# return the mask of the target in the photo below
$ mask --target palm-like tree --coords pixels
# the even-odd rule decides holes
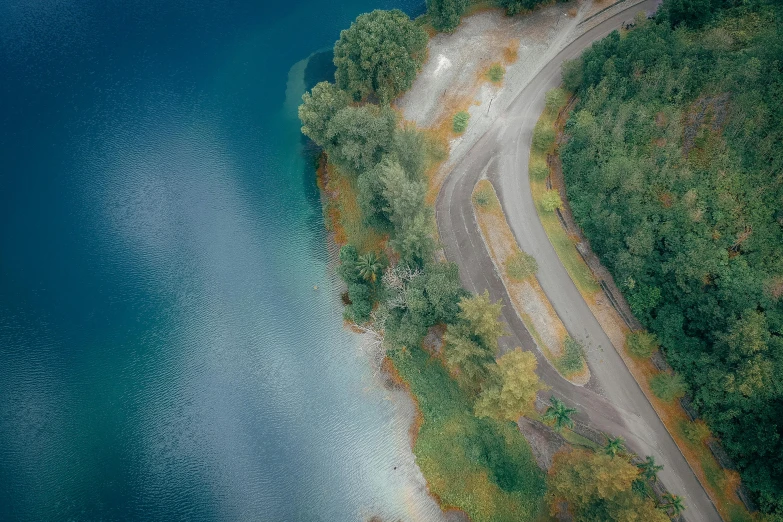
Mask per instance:
[[[382,266],[374,252],[367,252],[367,253],[359,257],[357,261],[357,269],[359,274],[364,280],[372,283],[376,282],[378,273],[381,271]]]
[[[605,453],[612,458],[621,453],[625,452],[624,439],[621,437],[609,437],[606,444],[604,448]]]
[[[663,465],[656,465],[655,460],[653,456],[647,456],[645,461],[637,465],[641,472],[641,476],[646,480],[654,482],[653,483],[657,481],[657,473],[663,469]]]
[[[668,493],[663,495],[662,499],[665,504],[664,508],[670,516],[676,516],[680,514],[685,510],[685,506],[682,497]]]
[[[561,401],[554,396],[550,396],[550,400],[551,406],[548,407],[543,416],[543,420],[553,422],[555,430],[559,433],[565,427],[572,428],[574,423],[571,417],[578,410],[568,407]]]

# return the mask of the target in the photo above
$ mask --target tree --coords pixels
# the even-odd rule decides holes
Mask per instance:
[[[482,382],[486,380],[490,372],[489,367],[494,364],[494,351],[476,341],[469,328],[464,324],[449,324],[444,339],[445,343],[444,350],[447,365],[459,384],[469,390],[478,390]]]
[[[624,440],[622,437],[609,437],[605,446],[604,447],[604,452],[612,458],[625,451]]]
[[[657,473],[663,469],[663,465],[656,465],[655,460],[653,456],[647,456],[644,462],[637,465],[640,471],[643,478],[654,483],[658,480]]]
[[[476,416],[496,418],[496,420],[516,422],[520,417],[533,411],[537,392],[545,388],[535,373],[537,362],[535,356],[530,352],[524,352],[518,348],[507,353],[498,359],[497,364],[498,379],[484,388],[475,406]]]
[[[326,133],[326,143],[325,147],[330,159],[338,165],[355,174],[366,171],[377,165],[389,150],[391,145],[396,124],[396,114],[390,109],[367,105],[360,107],[349,106],[340,110],[330,119]]]
[[[467,128],[470,116],[470,114],[466,111],[461,111],[456,113],[453,117],[452,124],[452,129],[455,133],[460,134],[464,132]]]
[[[664,508],[670,516],[678,516],[685,510],[685,506],[683,501],[681,497],[677,495],[667,493],[662,496],[663,504]]]
[[[351,95],[355,101],[361,100],[372,94],[376,95],[381,102],[387,103],[403,92],[410,88],[425,59],[428,36],[424,30],[413,23],[407,15],[399,10],[384,11],[376,10],[369,13],[360,15],[349,29],[343,30],[334,48],[334,63],[337,68],[335,75],[337,85]]]
[[[357,269],[361,277],[366,281],[372,283],[376,282],[378,273],[383,269],[382,265],[374,252],[367,252],[367,253],[359,257],[357,263]]]
[[[463,13],[468,4],[468,0],[426,0],[427,11],[430,16],[433,28],[441,32],[452,32],[459,24]]]
[[[506,330],[503,324],[499,319],[501,313],[502,305],[500,302],[492,303],[490,300],[488,290],[483,293],[469,298],[463,298],[459,304],[460,309],[459,318],[467,324],[473,334],[485,347],[490,348],[494,351],[497,347],[497,342],[499,337],[506,334]]]
[[[555,88],[550,90],[546,93],[545,98],[546,109],[552,114],[556,114],[559,109],[565,104],[566,100],[566,94],[564,90],[560,88]]]
[[[656,509],[652,500],[635,492],[633,486],[639,474],[639,470],[625,459],[612,459],[609,455],[574,450],[556,456],[548,484],[551,514],[556,515],[559,511],[561,503],[565,501],[573,518],[580,521],[621,522],[633,521],[658,522],[668,522],[668,516]]]
[[[659,348],[659,343],[657,337],[653,334],[646,331],[634,331],[626,335],[626,346],[632,355],[641,358],[648,358],[652,356],[653,352]]]
[[[329,145],[328,127],[331,120],[339,111],[348,106],[350,100],[348,95],[333,84],[328,82],[320,82],[314,86],[310,92],[306,92],[302,97],[303,102],[299,107],[298,112],[299,118],[302,124],[301,131],[321,147],[325,148]]]
[[[574,422],[570,417],[578,411],[576,409],[567,407],[565,404],[554,396],[550,396],[550,401],[551,405],[547,409],[542,417],[545,422],[552,422],[554,425],[555,431],[560,432],[565,427],[571,428],[574,426]]]

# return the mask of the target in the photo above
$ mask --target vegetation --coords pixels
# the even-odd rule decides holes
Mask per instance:
[[[547,152],[552,146],[555,139],[555,130],[549,125],[539,122],[534,128],[532,141],[533,149],[538,152]]]
[[[584,358],[582,346],[575,340],[568,335],[563,343],[564,352],[555,363],[558,370],[564,375],[568,376],[581,371],[585,368],[586,364]]]
[[[427,35],[425,31],[413,23],[406,14],[398,10],[385,11],[377,10],[359,16],[349,29],[343,30],[334,48],[334,62],[337,69],[335,75],[337,86],[345,91],[356,101],[362,100],[371,94],[383,103],[387,103],[403,92],[410,88],[426,56]]]
[[[545,388],[535,373],[537,362],[534,354],[517,349],[503,355],[497,362],[497,370],[493,378],[487,382],[475,406],[476,413],[480,417],[490,417],[500,421],[508,421],[517,422],[522,416],[533,412],[537,392]]]
[[[545,103],[546,109],[550,114],[555,115],[560,108],[565,105],[567,97],[566,92],[560,88],[556,88],[548,91],[545,96]]]
[[[487,72],[487,78],[493,83],[501,83],[504,77],[505,73],[505,69],[502,64],[498,63],[492,64]]]
[[[594,453],[578,450],[573,450],[566,453],[560,453],[556,457],[548,484],[551,514],[556,515],[560,510],[562,502],[566,502],[570,513],[575,520],[608,522],[613,521],[642,520],[646,522],[668,522],[669,518],[657,508],[650,498],[634,490],[634,484],[640,477],[640,470],[623,457],[618,458],[606,453]]]
[[[511,16],[523,12],[530,11],[542,4],[549,2],[551,0],[499,0],[500,6],[506,9],[507,15]]]
[[[541,199],[541,204],[543,209],[547,212],[553,212],[557,209],[562,208],[562,201],[559,193],[557,190],[551,189],[546,192]]]
[[[511,256],[506,262],[506,271],[510,279],[517,282],[520,282],[525,280],[532,276],[534,276],[538,269],[538,264],[534,257],[520,250]]]
[[[650,386],[655,396],[664,401],[669,402],[684,396],[686,391],[686,385],[683,377],[679,374],[660,373],[654,376],[650,381]]]
[[[783,280],[783,196],[781,143],[783,139],[783,75],[779,66],[783,48],[783,5],[765,0],[750,0],[737,7],[715,9],[735,2],[700,0],[666,0],[656,20],[642,21],[624,37],[613,32],[563,69],[564,86],[578,90],[579,101],[566,126],[568,138],[561,151],[569,198],[575,216],[599,256],[618,281],[636,316],[659,338],[668,359],[694,394],[694,402],[742,470],[743,481],[754,493],[763,511],[783,518],[783,426],[779,419],[783,406]],[[659,377],[658,389],[671,397],[672,379]],[[634,354],[642,356],[652,351],[650,342]]]
[[[655,335],[645,331],[634,331],[626,335],[626,345],[630,353],[634,356],[640,358],[649,358],[659,347],[658,339]]]
[[[430,17],[432,25],[437,31],[450,32],[454,30],[459,24],[462,16],[468,4],[468,0],[426,0],[427,12]]]
[[[551,395],[550,400],[551,405],[547,409],[542,417],[545,422],[551,422],[553,425],[556,431],[560,432],[564,428],[573,428],[574,423],[570,416],[576,413],[576,409],[567,407],[562,401]]]
[[[470,116],[468,112],[464,111],[460,111],[454,115],[452,122],[452,128],[454,132],[460,134],[464,132],[467,128]]]

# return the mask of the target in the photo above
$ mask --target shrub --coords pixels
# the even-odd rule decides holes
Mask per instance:
[[[564,347],[564,354],[558,359],[557,364],[558,370],[565,375],[569,375],[582,370],[584,366],[584,360],[582,346],[575,340],[569,336],[565,338]]]
[[[653,377],[650,381],[650,385],[653,392],[659,399],[670,402],[685,395],[686,387],[683,377],[679,374],[675,374],[661,373]]]
[[[505,263],[507,272],[510,278],[514,281],[520,282],[535,274],[538,269],[537,262],[534,257],[520,250],[509,258]]]
[[[540,152],[544,152],[548,151],[554,142],[555,138],[555,131],[551,126],[541,121],[535,125],[532,141],[534,150]]]
[[[505,73],[505,68],[499,63],[493,63],[490,67],[487,73],[487,76],[491,82],[495,83],[499,83],[503,80]]]
[[[552,190],[547,190],[541,199],[541,203],[543,208],[546,212],[553,212],[557,209],[562,208],[562,201],[559,194],[558,190],[550,189]]]
[[[626,338],[626,346],[629,352],[634,356],[640,358],[649,358],[655,350],[659,348],[659,342],[657,336],[651,333],[644,331],[630,332]]]
[[[544,181],[549,174],[549,168],[544,161],[538,161],[533,164],[530,169],[530,175],[531,179],[538,181]]]
[[[570,92],[576,92],[581,85],[583,77],[583,63],[581,59],[577,58],[577,59],[565,61],[561,66],[563,86]]]
[[[476,190],[473,196],[473,200],[475,204],[485,209],[493,208],[496,201],[496,199],[493,193],[491,186],[486,185]]]
[[[546,108],[551,114],[555,114],[565,104],[567,99],[566,94],[564,90],[560,88],[555,88],[547,92],[545,96],[546,104]]]
[[[687,440],[695,444],[701,443],[706,438],[711,435],[710,430],[704,422],[700,421],[693,422],[681,421],[680,426],[682,433]]]
[[[454,132],[458,133],[462,133],[466,130],[470,116],[468,112],[464,111],[460,111],[454,115],[452,124],[452,128]]]

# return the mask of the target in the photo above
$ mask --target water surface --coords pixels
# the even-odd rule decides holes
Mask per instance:
[[[294,110],[306,83],[329,71],[304,61],[316,50],[328,48],[356,15],[369,9],[399,7],[415,14],[424,7],[420,0],[323,1],[85,0],[9,0],[0,5],[0,453],[0,520],[166,520],[351,521],[377,514],[405,519],[435,517],[407,448],[407,406],[379,385],[354,336],[342,328],[338,285],[331,266],[310,159],[304,154]]]

